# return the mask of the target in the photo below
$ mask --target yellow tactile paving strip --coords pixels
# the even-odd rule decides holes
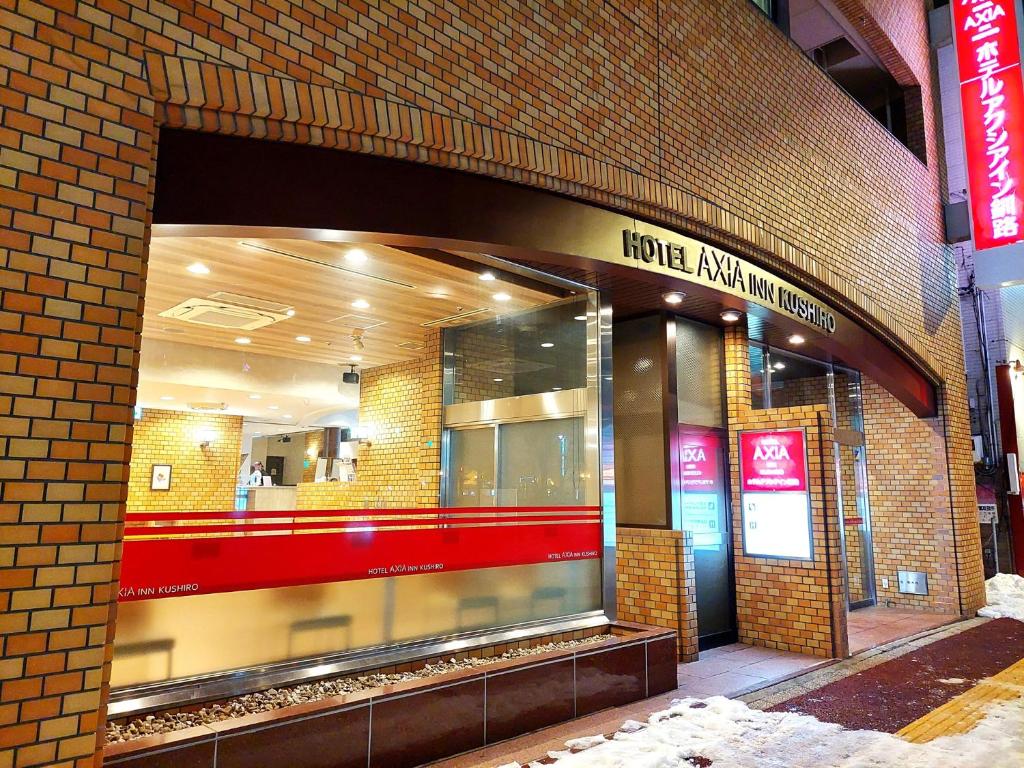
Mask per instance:
[[[924,743],[940,737],[964,733],[970,730],[984,717],[986,709],[995,704],[1024,696],[1024,658],[994,676],[981,680],[977,685],[903,728],[896,734],[909,742]]]

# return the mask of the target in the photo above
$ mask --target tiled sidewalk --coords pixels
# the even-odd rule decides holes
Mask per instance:
[[[955,615],[930,613],[879,606],[873,606],[851,612],[848,617],[848,626],[850,650],[852,654],[906,637],[956,621],[961,617]]]

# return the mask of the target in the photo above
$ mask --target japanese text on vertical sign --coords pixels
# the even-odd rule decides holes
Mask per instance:
[[[1021,75],[1021,56],[1017,29],[1015,0],[953,0],[952,10],[956,44],[975,247],[979,250],[1012,244],[1024,239],[1024,202],[1020,182],[1024,167],[1024,85]]]

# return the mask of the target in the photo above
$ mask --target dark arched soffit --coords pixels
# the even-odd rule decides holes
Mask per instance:
[[[280,228],[316,237],[315,229],[353,234],[354,241],[370,233],[394,244],[479,251],[535,265],[549,265],[650,283],[665,289],[680,288],[703,299],[736,305],[736,296],[662,273],[641,270],[623,256],[623,231],[643,231],[670,241],[684,237],[616,212],[525,186],[426,165],[316,147],[179,130],[163,129],[160,134],[153,224],[219,227]],[[746,305],[752,314],[759,312],[779,335],[798,331],[809,338],[807,350],[862,370],[921,417],[936,414],[935,376],[869,330],[833,309],[836,322],[834,333],[816,333],[780,311],[771,312],[763,303]],[[807,284],[798,287],[814,297],[822,292]]]

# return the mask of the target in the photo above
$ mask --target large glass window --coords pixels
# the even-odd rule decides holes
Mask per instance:
[[[579,297],[553,303],[534,310],[506,314],[492,320],[446,330],[446,366],[450,375],[448,403],[462,403],[580,388],[586,385],[587,355],[587,325],[594,317],[593,311],[588,312],[587,300]]]

